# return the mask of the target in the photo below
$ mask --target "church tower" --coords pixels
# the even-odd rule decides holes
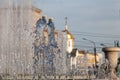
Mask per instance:
[[[74,48],[74,36],[69,32],[68,28],[67,17],[65,17],[65,30],[62,32],[66,32],[67,36],[67,53],[71,53],[73,48]]]

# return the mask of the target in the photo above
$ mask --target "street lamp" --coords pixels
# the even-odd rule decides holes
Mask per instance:
[[[95,68],[97,66],[97,62],[96,55],[96,45],[94,41],[84,38],[81,39],[91,42],[92,44],[93,42],[94,47],[94,51],[95,63]]]

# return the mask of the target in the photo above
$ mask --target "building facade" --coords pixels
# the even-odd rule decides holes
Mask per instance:
[[[81,67],[82,68],[86,66],[86,67],[95,65],[95,57],[94,53],[85,52],[83,49],[82,51],[76,48],[74,48],[74,43],[75,39],[73,35],[69,32],[68,27],[68,25],[66,21],[65,30],[62,32],[66,32],[67,36],[67,49],[66,50],[68,55],[71,56],[69,60],[68,58],[68,62],[67,60],[68,64],[70,64],[71,68],[71,69],[76,68],[80,68]],[[101,62],[102,58],[103,57],[101,53],[97,53],[96,57],[97,61],[97,62]],[[69,62],[70,60],[70,63]]]
[[[73,49],[71,53],[71,69],[76,68],[80,68],[91,67],[95,66],[95,57],[94,53],[85,52],[84,50],[82,51],[81,51],[76,48],[77,49]],[[101,53],[97,53],[96,57],[97,63],[97,64],[101,63],[101,61],[103,57]]]

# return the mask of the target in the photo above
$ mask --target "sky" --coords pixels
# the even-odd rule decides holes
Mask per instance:
[[[56,29],[60,30],[64,30],[65,28],[65,17],[68,17],[68,21],[69,31],[74,35],[75,39],[75,47],[84,48],[89,48],[89,46],[93,46],[93,44],[88,41],[89,40],[91,40],[95,42],[98,47],[102,47],[99,45],[102,43],[106,45],[107,46],[113,46],[114,42],[114,40],[120,40],[120,0],[34,0],[34,5],[42,10],[42,15],[46,15],[48,18],[51,17],[55,20],[54,21]],[[87,38],[88,40],[83,40],[83,38]]]

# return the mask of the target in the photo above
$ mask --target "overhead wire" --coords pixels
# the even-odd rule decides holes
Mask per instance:
[[[101,35],[105,35],[116,36],[120,36],[120,35],[116,34],[108,34],[98,33],[86,32],[82,32],[74,31],[70,31],[74,33],[79,33],[90,34],[94,34]]]
[[[75,35],[79,36],[80,35],[84,36],[95,37],[108,38],[120,38],[120,35],[107,34],[97,33],[84,32],[71,31],[72,34]]]
[[[76,45],[74,46],[81,47],[90,48],[94,48],[94,46],[92,46],[90,45],[91,46],[86,45],[88,46],[84,45]],[[98,46],[100,47],[96,46],[96,48],[104,48],[102,47]]]
[[[82,43],[87,44],[90,42],[87,42],[79,40],[75,40],[75,43],[80,43],[78,42]],[[112,43],[106,43],[98,42],[94,42],[97,44],[103,44],[112,45]]]
[[[120,39],[120,35],[116,35],[106,34],[96,33],[82,32],[71,32],[74,36],[75,38],[75,47],[84,48],[94,48],[94,46],[90,46],[92,45],[89,46],[90,42],[89,44],[89,42],[81,41],[79,36],[82,35],[82,36],[95,37],[106,38],[115,39],[113,40]],[[101,49],[103,46],[99,47],[101,46],[98,46],[99,45],[103,43],[104,44],[108,46],[109,44],[109,46],[113,46],[113,44],[112,43],[104,42],[105,43],[101,42],[95,42],[97,46],[96,45],[96,49],[97,48]],[[77,37],[79,39],[76,40]],[[78,43],[79,43],[79,44],[78,45]]]
[[[107,38],[120,38],[120,36],[108,36],[102,35],[98,35],[86,34],[77,33],[73,33],[73,35],[77,35],[78,36],[79,35],[92,37],[96,37]]]

